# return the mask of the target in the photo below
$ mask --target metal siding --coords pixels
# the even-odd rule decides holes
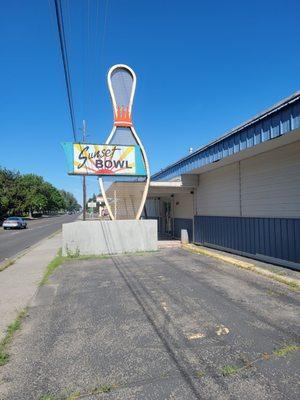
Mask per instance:
[[[249,130],[248,128],[247,135],[247,148],[253,147],[254,143],[254,128],[250,128]]]
[[[296,129],[300,127],[300,103],[296,103],[298,104],[294,104],[292,110],[292,129]]]
[[[291,130],[291,113],[287,110],[281,112],[281,134],[284,134]]]
[[[238,163],[234,163],[227,166],[201,174],[199,177],[199,184],[196,195],[197,214],[204,215],[222,215],[235,216],[240,215],[239,197],[239,167]]]
[[[240,151],[240,138],[239,134],[236,134],[234,137],[234,153],[236,153]]]
[[[241,189],[241,207],[243,216],[299,218],[300,214],[300,141],[278,148],[241,161],[240,164]]]
[[[255,126],[254,131],[254,145],[256,145],[260,143],[261,143],[262,139],[261,141],[261,133],[262,129],[261,127],[261,123],[259,123]]]
[[[271,127],[271,138],[274,138],[279,136],[280,134],[280,115],[278,114],[272,118]]]
[[[293,267],[300,269],[300,219],[278,218],[261,218],[210,216],[194,216],[194,239],[196,243],[202,244],[211,245],[258,258],[263,258],[260,256],[273,257],[278,263],[291,262]]]
[[[229,155],[233,155],[234,153],[234,141],[233,137],[230,137],[229,140]]]
[[[228,146],[229,148],[228,143],[228,139],[225,139],[223,142],[224,151],[223,155],[224,153],[224,157],[227,157],[229,155]]]
[[[163,171],[156,174],[151,178],[154,180],[161,180],[189,172],[194,169],[205,165],[234,154],[240,151],[254,146],[262,142],[270,140],[281,135],[286,134],[294,129],[300,128],[300,99],[297,98],[292,104],[287,103],[279,109],[267,115],[262,117],[261,121],[256,121],[250,122],[248,126],[242,127],[231,134],[205,148],[169,167]]]
[[[263,121],[262,126],[262,140],[263,142],[269,140],[271,136],[270,135],[270,121],[266,120],[267,121]]]
[[[241,133],[241,139],[240,150],[242,150],[246,149],[247,145],[246,139],[247,137],[247,131],[245,131]]]

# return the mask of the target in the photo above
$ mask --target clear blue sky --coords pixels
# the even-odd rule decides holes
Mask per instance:
[[[300,74],[299,24],[300,0],[226,1],[108,0],[106,24],[104,11],[106,0],[62,0],[63,6],[77,126],[81,127],[82,119],[86,118],[91,142],[104,142],[112,127],[112,111],[106,83],[106,74],[109,67],[116,63],[126,63],[136,71],[138,79],[133,115],[136,128],[147,150],[152,173],[187,154],[189,147],[198,148],[300,88],[299,80]],[[67,176],[65,159],[59,143],[73,139],[66,99],[66,93],[53,5],[53,0],[10,0],[1,3],[0,30],[0,89],[0,124],[1,142],[0,165],[26,173],[35,172],[58,187],[72,191],[77,198],[81,197],[81,178]],[[97,190],[96,178],[88,178],[88,195]]]

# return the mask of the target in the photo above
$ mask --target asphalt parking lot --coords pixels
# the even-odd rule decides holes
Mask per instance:
[[[11,357],[9,363],[0,369],[0,387],[1,399],[122,399],[273,399],[299,399],[300,363],[298,347],[300,343],[299,330],[300,295],[289,288],[248,271],[242,270],[209,257],[189,253],[181,249],[165,249],[153,253],[119,256],[100,260],[68,261],[57,269],[47,285],[41,287],[29,310],[21,329],[16,335],[10,349]]]

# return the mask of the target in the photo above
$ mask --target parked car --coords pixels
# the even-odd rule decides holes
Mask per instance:
[[[12,228],[21,229],[26,229],[27,227],[27,222],[25,221],[20,217],[10,217],[5,220],[4,221],[2,225],[4,229],[14,229]]]

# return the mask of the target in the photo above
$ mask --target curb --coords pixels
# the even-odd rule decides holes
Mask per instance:
[[[236,258],[229,256],[222,255],[201,246],[197,246],[190,244],[182,244],[182,248],[193,253],[200,254],[218,259],[227,263],[246,270],[251,271],[276,281],[284,284],[297,291],[300,291],[300,280],[295,279],[283,276],[267,270],[256,266],[252,263],[236,259]]]
[[[18,253],[12,258],[9,258],[4,261],[5,262],[0,263],[0,273],[8,268],[15,263],[15,262],[44,241],[50,239],[56,235],[62,230],[60,229],[47,236],[34,244],[30,246]]]

